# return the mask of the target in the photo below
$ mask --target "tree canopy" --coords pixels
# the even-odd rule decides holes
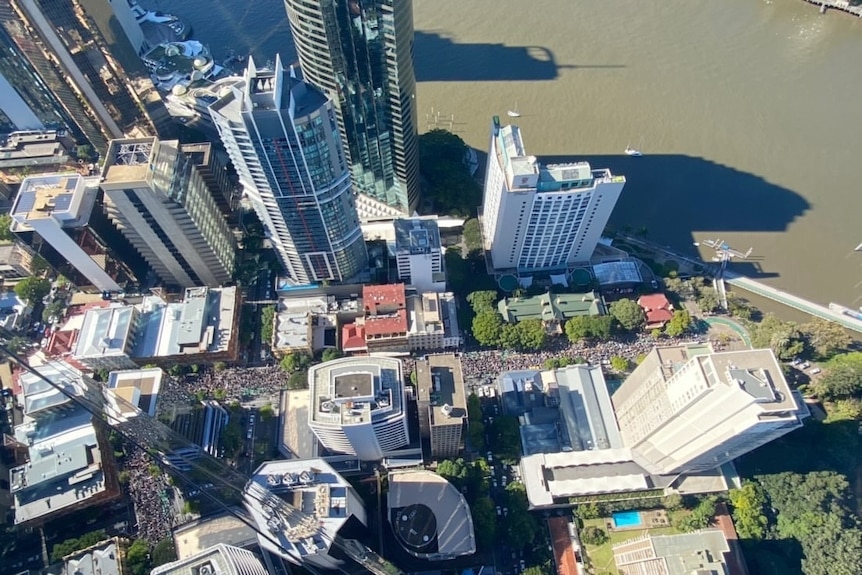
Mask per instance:
[[[10,229],[12,222],[12,217],[8,213],[0,215],[0,242],[10,242],[14,239],[15,235]]]
[[[31,304],[39,302],[50,292],[51,284],[49,280],[32,276],[20,280],[15,286],[15,292],[17,296]]]
[[[483,241],[480,223],[476,218],[471,218],[464,223],[463,230],[463,240],[468,252],[483,249]]]
[[[819,396],[827,400],[841,400],[853,398],[858,399],[862,398],[862,352],[851,352],[836,356],[825,364],[825,374],[815,382],[814,388]]]
[[[765,513],[766,501],[766,496],[759,483],[752,481],[745,481],[740,489],[731,489],[729,495],[732,508],[732,514],[735,527],[740,538],[759,540],[765,536],[768,523]]]
[[[468,147],[460,137],[445,130],[435,129],[420,135],[418,139],[420,171],[428,185],[428,196],[433,200],[436,213],[452,214],[462,216],[469,216],[475,213],[481,201],[481,187],[473,178],[466,162]]]
[[[859,527],[859,519],[851,512],[851,498],[847,477],[830,471],[816,471],[804,474],[787,472],[755,477],[766,493],[771,506],[777,513],[775,528],[777,538],[798,540],[803,553],[802,570],[805,575],[851,575],[862,573],[862,532]]]
[[[267,346],[271,346],[273,343],[273,338],[276,307],[272,305],[266,305],[261,311],[261,342]]]
[[[503,519],[505,530],[505,536],[512,547],[519,549],[531,543],[538,532],[538,528],[535,518],[528,512],[529,506],[525,486],[516,480],[506,486],[506,501],[509,512]]]
[[[309,354],[301,352],[296,352],[285,355],[280,362],[282,369],[288,372],[293,372],[307,369],[311,364],[313,359]]]
[[[778,358],[785,360],[791,359],[805,350],[805,340],[797,325],[793,322],[784,322],[772,314],[766,314],[761,321],[750,325],[750,334],[753,348],[771,348]]]
[[[498,297],[498,293],[493,290],[482,290],[469,293],[466,298],[474,312],[478,314],[487,311],[496,311],[496,304]]]
[[[477,498],[470,507],[472,515],[475,535],[477,542],[479,548],[484,550],[492,548],[497,536],[497,519],[494,502],[487,496]]]
[[[489,432],[490,446],[493,452],[503,459],[511,461],[516,461],[520,453],[520,439],[519,424],[517,418],[509,415],[502,415],[494,419],[494,421],[490,426]]]
[[[799,327],[806,338],[808,343],[815,353],[822,358],[827,358],[842,350],[847,349],[851,343],[852,339],[843,327],[836,323],[819,317],[814,317],[808,322]]]
[[[503,328],[503,320],[499,313],[493,310],[488,310],[477,314],[473,319],[472,324],[472,335],[480,345],[487,346],[495,346],[500,340]]]
[[[627,358],[620,356],[611,356],[610,361],[611,365],[614,370],[621,373],[627,372],[630,366],[630,362]]]
[[[665,328],[665,333],[671,337],[677,337],[689,330],[692,325],[692,318],[687,310],[675,310],[672,318]]]
[[[528,319],[512,324],[507,323],[503,325],[497,345],[506,349],[522,351],[536,351],[542,349],[547,343],[547,333],[541,320],[537,319]]]
[[[53,546],[51,552],[51,562],[59,562],[65,556],[73,553],[77,551],[91,546],[107,538],[105,530],[98,530],[86,533],[79,537],[67,539]]]
[[[604,315],[600,316],[577,316],[566,321],[564,330],[570,342],[575,343],[583,339],[592,338],[602,341],[606,341],[610,339],[613,333],[613,326],[615,319],[613,315]]]
[[[627,298],[623,298],[614,302],[610,306],[610,313],[615,318],[625,330],[632,331],[639,329],[644,325],[646,319],[643,309],[633,300]]]

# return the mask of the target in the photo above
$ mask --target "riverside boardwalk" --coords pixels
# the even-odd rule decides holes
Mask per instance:
[[[853,318],[824,306],[772,287],[727,270],[724,274],[724,281],[732,286],[737,287],[817,317],[835,322],[852,331],[862,334],[862,321]]]
[[[831,9],[839,10],[846,13],[859,17],[862,17],[862,4],[851,3],[847,0],[803,0],[805,2],[819,7],[821,12],[824,13]]]

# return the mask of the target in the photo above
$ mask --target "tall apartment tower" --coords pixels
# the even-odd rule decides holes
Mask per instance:
[[[408,215],[414,211],[419,201],[417,122],[413,60],[413,17],[412,0],[354,0],[350,1],[314,0],[285,0],[289,22],[305,80],[322,91],[336,103],[338,123],[350,166],[356,191]]]
[[[663,475],[704,471],[713,469],[800,427],[809,413],[803,401],[792,392],[772,351],[765,349],[715,353],[704,344],[655,348],[615,392],[612,399],[624,444],[632,450],[635,461],[651,473]]]
[[[197,169],[196,158],[182,152],[177,141],[161,141],[155,138],[113,140],[107,153],[100,186],[104,193],[104,206],[109,217],[164,282],[175,287],[218,286],[231,281],[234,268],[236,249],[232,233],[213,197],[213,192]]]
[[[608,169],[594,169],[586,162],[544,165],[535,157],[526,155],[520,129],[516,126],[502,126],[496,116],[492,124],[482,211],[483,234],[485,249],[489,251],[495,271],[523,274],[538,272],[565,271],[574,264],[589,261],[625,183],[625,177],[612,175]]]
[[[367,255],[351,188],[350,177],[338,133],[334,106],[322,92],[295,77],[292,70],[285,70],[278,56],[273,70],[258,69],[250,58],[243,85],[232,87],[209,108],[212,117],[246,194],[251,201],[291,281],[299,285],[323,281],[345,281],[358,275],[367,265]]]
[[[364,461],[374,461],[382,459],[386,453],[406,446],[409,442],[405,388],[403,381],[402,361],[396,358],[377,356],[367,356],[336,359],[314,366],[308,371],[309,391],[312,403],[308,410],[309,426],[322,445],[330,451],[354,455]]]
[[[7,0],[0,3],[0,64],[0,93],[17,95],[1,106],[7,117],[11,108],[15,117],[9,119],[16,124],[27,118],[23,104],[38,118],[51,124],[57,115],[76,136],[85,138],[101,153],[105,152],[108,140],[125,136],[168,135],[173,131],[173,123],[139,56],[144,46],[144,38],[127,2],[113,2],[109,0]]]
[[[116,233],[101,213],[99,202],[99,176],[85,177],[75,173],[32,176],[23,180],[10,212],[11,230],[23,241],[31,246],[46,262],[80,289],[86,291],[91,287],[100,292],[120,291],[127,282],[136,280],[134,274],[124,262],[127,258],[125,252],[130,248],[122,238],[116,241]]]

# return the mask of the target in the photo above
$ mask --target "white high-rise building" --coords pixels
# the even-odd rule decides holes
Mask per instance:
[[[332,102],[320,91],[295,77],[292,70],[285,70],[278,56],[273,70],[260,69],[250,60],[242,84],[226,87],[222,97],[209,107],[212,118],[244,188],[291,281],[298,285],[326,281],[346,281],[360,273],[368,261],[351,186],[350,174],[339,137],[336,115]]]
[[[190,557],[158,566],[151,571],[151,575],[185,575],[192,574],[203,575],[207,574],[218,575],[268,575],[268,571],[258,557],[250,551],[229,545],[219,543],[200,552]]]
[[[481,218],[485,248],[489,251],[495,271],[529,274],[535,272],[565,271],[574,264],[589,260],[625,184],[625,177],[612,175],[609,169],[592,169],[588,162],[542,165],[536,157],[526,154],[520,130],[517,126],[500,126],[499,118],[495,117],[492,126]]]
[[[395,252],[399,279],[413,287],[419,292],[445,292],[446,282],[439,229],[436,220],[418,217],[409,219],[395,219],[393,223],[395,234]]]
[[[631,449],[635,461],[651,473],[660,474],[689,473],[713,469],[801,426],[803,420],[809,413],[803,402],[794,396],[772,351],[765,349],[713,353],[710,347],[702,345],[656,347],[625,381],[612,398],[624,445]]]
[[[320,442],[329,450],[354,455],[365,461],[381,460],[385,453],[405,446],[410,442],[406,413],[406,403],[401,360],[392,358],[368,356],[339,359],[316,365],[309,370],[308,377],[312,404],[309,408],[309,425]]]

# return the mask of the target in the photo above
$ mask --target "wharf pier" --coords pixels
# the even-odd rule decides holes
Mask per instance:
[[[821,13],[824,13],[831,9],[837,10],[862,18],[862,4],[852,2],[848,0],[802,0],[805,2],[819,7]]]

